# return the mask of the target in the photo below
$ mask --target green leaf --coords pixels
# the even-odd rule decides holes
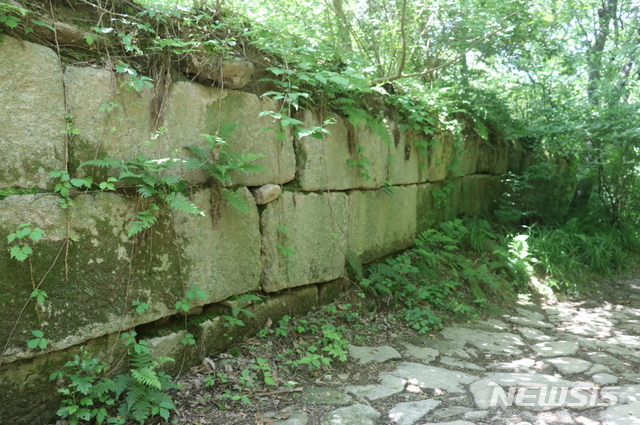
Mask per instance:
[[[36,25],[45,27],[55,32],[56,31],[53,26],[42,21],[33,19],[31,22]]]

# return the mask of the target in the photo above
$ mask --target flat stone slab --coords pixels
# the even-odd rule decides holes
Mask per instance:
[[[471,410],[470,408],[463,406],[450,406],[452,407],[443,408],[433,412],[431,416],[431,420],[441,420],[465,414]]]
[[[419,347],[408,343],[404,343],[405,349],[403,352],[407,355],[417,358],[428,363],[435,360],[440,354],[438,350],[431,348],[423,347]]]
[[[382,375],[380,379],[380,384],[374,385],[376,384],[360,386],[346,386],[345,391],[359,398],[365,398],[371,401],[392,396],[401,392],[405,389],[406,380],[405,379],[389,375]]]
[[[535,320],[525,317],[516,316],[512,317],[509,317],[505,319],[517,325],[530,327],[537,328],[548,329],[552,329],[556,327],[552,324],[541,320]]]
[[[532,350],[544,357],[548,357],[571,356],[576,354],[579,348],[579,344],[577,342],[569,341],[556,341],[554,342],[545,342],[536,344],[530,347]]]
[[[398,351],[393,348],[388,346],[370,347],[362,346],[364,347],[349,345],[348,349],[350,356],[357,360],[360,364],[364,365],[372,362],[377,363],[382,363],[391,360],[398,359],[402,359],[402,357]]]
[[[516,401],[519,393],[522,392],[527,397],[522,399],[530,406],[517,406],[527,410],[550,410],[562,407],[566,407],[567,403],[577,401],[567,395],[565,402],[552,407],[540,406],[538,396],[542,390],[549,392],[549,388],[573,388],[573,382],[549,375],[541,374],[515,373],[488,373],[486,377],[471,384],[469,388],[474,397],[477,408],[483,410],[498,406],[504,408],[506,403],[509,403],[509,394],[511,393],[513,397],[511,402]],[[545,397],[548,398],[549,394]]]
[[[393,423],[400,425],[412,425],[424,416],[429,412],[437,407],[441,404],[441,401],[429,399],[419,401],[400,403],[395,405],[389,412],[389,417]]]
[[[538,321],[545,321],[546,317],[542,313],[530,310],[530,309],[520,307],[516,307],[515,309],[519,315],[519,316]]]
[[[602,364],[595,364],[585,373],[588,375],[593,375],[601,373],[613,374],[610,368]]]
[[[376,422],[381,415],[379,412],[372,407],[360,404],[354,405],[338,409],[323,416],[321,420],[321,425],[375,425]]]
[[[433,339],[429,339],[424,341],[423,343],[426,347],[434,349],[438,351],[442,355],[453,356],[464,359],[470,359],[471,357],[467,352],[458,345],[450,342]]]
[[[627,386],[615,387],[609,388],[607,392],[617,398],[616,404],[640,403],[640,385],[625,385]]]
[[[322,387],[314,387],[305,389],[303,396],[306,402],[315,404],[332,405],[348,405],[354,402],[353,398],[344,392],[338,391],[332,388]]]
[[[447,422],[433,423],[426,423],[422,425],[475,425],[474,423],[462,420],[458,420],[456,421]]]
[[[409,383],[423,388],[438,389],[453,393],[464,393],[463,385],[467,385],[479,379],[478,377],[467,374],[463,372],[453,371],[437,367],[415,363],[403,362],[399,364],[397,369],[387,374],[405,379]]]
[[[468,362],[459,361],[451,357],[445,356],[440,359],[440,362],[448,366],[477,371],[486,371],[485,368],[472,363]]]
[[[607,353],[598,352],[589,355],[589,360],[595,363],[602,364],[606,365],[617,371],[618,367],[622,372],[628,372],[630,368],[625,364],[615,357]]]
[[[445,327],[442,332],[443,337],[459,345],[469,344],[477,348],[478,350],[494,354],[511,355],[518,355],[522,354],[522,349],[525,345],[519,336],[514,334],[503,332],[490,332],[462,327]]]
[[[521,358],[510,362],[506,362],[493,364],[488,367],[493,370],[505,371],[514,372],[527,372],[533,369],[536,364],[536,360],[528,358]]]
[[[594,383],[601,385],[614,385],[618,383],[618,378],[614,375],[607,373],[596,373],[598,374],[594,374],[591,378],[592,379]]]
[[[518,327],[517,330],[525,339],[540,342],[554,341],[556,338],[545,334],[541,331],[533,328],[527,327]]]
[[[563,375],[578,374],[587,371],[591,367],[592,363],[581,359],[569,357],[558,357],[545,360],[546,363],[550,364],[554,367]]]
[[[300,410],[296,410],[292,408],[286,408],[279,412],[266,412],[259,417],[268,419],[272,420],[263,423],[269,423],[273,425],[307,425],[309,421],[308,416],[304,412]]]
[[[634,402],[626,405],[619,405],[607,408],[602,414],[603,421],[602,425],[635,425],[640,424],[640,402]]]

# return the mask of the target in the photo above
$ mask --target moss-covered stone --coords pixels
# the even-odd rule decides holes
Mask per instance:
[[[381,190],[375,191],[353,191],[349,193],[349,248],[357,254],[360,261],[364,263],[377,259],[394,252],[408,247],[413,244],[416,233],[417,210],[416,206],[417,198],[417,185],[399,186],[395,191],[389,194]]]
[[[215,302],[236,294],[258,289],[261,269],[258,215],[253,199],[246,188],[241,192],[251,208],[251,214],[244,214],[227,206],[223,208],[217,227],[213,227],[210,218],[162,211],[155,226],[131,239],[126,235],[138,208],[136,200],[109,193],[75,197],[68,226],[72,240],[67,251],[64,242],[67,230],[67,211],[58,208],[57,197],[52,195],[13,195],[0,202],[0,215],[8,218],[0,224],[0,233],[4,239],[22,223],[30,223],[43,229],[47,236],[33,245],[34,253],[31,260],[35,284],[49,295],[37,311],[33,302],[19,315],[32,290],[29,260],[21,263],[9,258],[8,253],[0,257],[0,269],[3,279],[0,283],[0,321],[11,325],[0,327],[0,341],[7,342],[13,323],[18,322],[4,356],[5,362],[36,356],[39,352],[27,349],[26,344],[35,328],[43,330],[53,349],[58,350],[107,334],[166,317],[175,312],[175,303],[184,298],[187,287],[194,286],[206,292],[205,298],[192,300],[194,306]],[[195,195],[194,199],[204,211],[209,211],[210,194],[206,191]],[[150,308],[140,316],[130,307],[133,300],[148,303]]]
[[[297,177],[300,182],[302,190],[308,191],[329,190],[342,190],[358,188],[380,188],[387,178],[387,167],[390,152],[389,147],[376,135],[362,123],[355,129],[341,117],[334,114],[325,116],[319,111],[305,111],[303,120],[307,126],[319,126],[327,119],[335,119],[335,123],[325,127],[330,133],[321,140],[311,137],[300,138],[296,143],[298,159]],[[363,169],[359,168],[358,164],[365,159],[370,163]],[[365,150],[360,154],[356,151],[358,145]],[[362,174],[369,175],[367,180]]]
[[[51,49],[25,41],[19,41],[5,35],[0,46],[0,126],[0,183],[0,188],[14,187],[25,188],[52,188],[49,170],[65,169],[65,138],[60,132],[65,130],[65,115],[64,92],[61,69],[56,55]]]
[[[265,291],[274,292],[283,289],[336,279],[343,274],[346,256],[346,237],[348,230],[347,196],[343,193],[309,194],[285,192],[281,198],[268,204],[261,216],[262,236],[262,257],[263,261],[262,286]]]

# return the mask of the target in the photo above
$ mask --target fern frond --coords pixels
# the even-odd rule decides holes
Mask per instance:
[[[155,371],[148,367],[144,367],[146,368],[134,369],[131,370],[131,376],[138,382],[147,386],[156,388],[160,390],[162,389],[162,385]]]
[[[224,200],[230,204],[233,207],[242,213],[249,214],[250,210],[246,201],[240,194],[231,190],[224,188],[221,192]]]
[[[153,211],[160,209],[155,204],[151,204],[149,209],[140,212],[136,217],[139,220],[133,221],[131,225],[128,233],[128,237],[131,237],[136,234],[141,232],[142,230],[150,228],[154,224],[155,224],[158,218],[153,215]]]
[[[91,166],[95,166],[104,168],[115,167],[119,167],[123,165],[123,161],[111,158],[104,159],[96,159],[83,162],[79,167],[83,167],[88,165]]]
[[[184,147],[189,150],[192,154],[201,160],[205,160],[209,159],[210,151],[206,151],[195,145],[189,145]]]
[[[199,209],[183,195],[178,192],[173,192],[165,197],[165,201],[168,203],[170,208],[177,210],[182,211],[189,214],[194,214],[204,216],[204,212]]]

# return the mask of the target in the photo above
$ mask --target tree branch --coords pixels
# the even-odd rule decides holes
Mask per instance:
[[[477,45],[487,39],[504,29],[504,28],[501,24],[506,20],[524,10],[525,9],[521,9],[510,14],[502,19],[498,24],[500,27],[473,42],[464,52],[447,62],[434,68],[426,69],[420,72],[409,74],[403,74],[401,71],[393,76],[382,77],[372,80],[373,84],[388,81],[394,81],[400,79],[426,75],[441,69],[445,68],[461,59],[463,57]]]

